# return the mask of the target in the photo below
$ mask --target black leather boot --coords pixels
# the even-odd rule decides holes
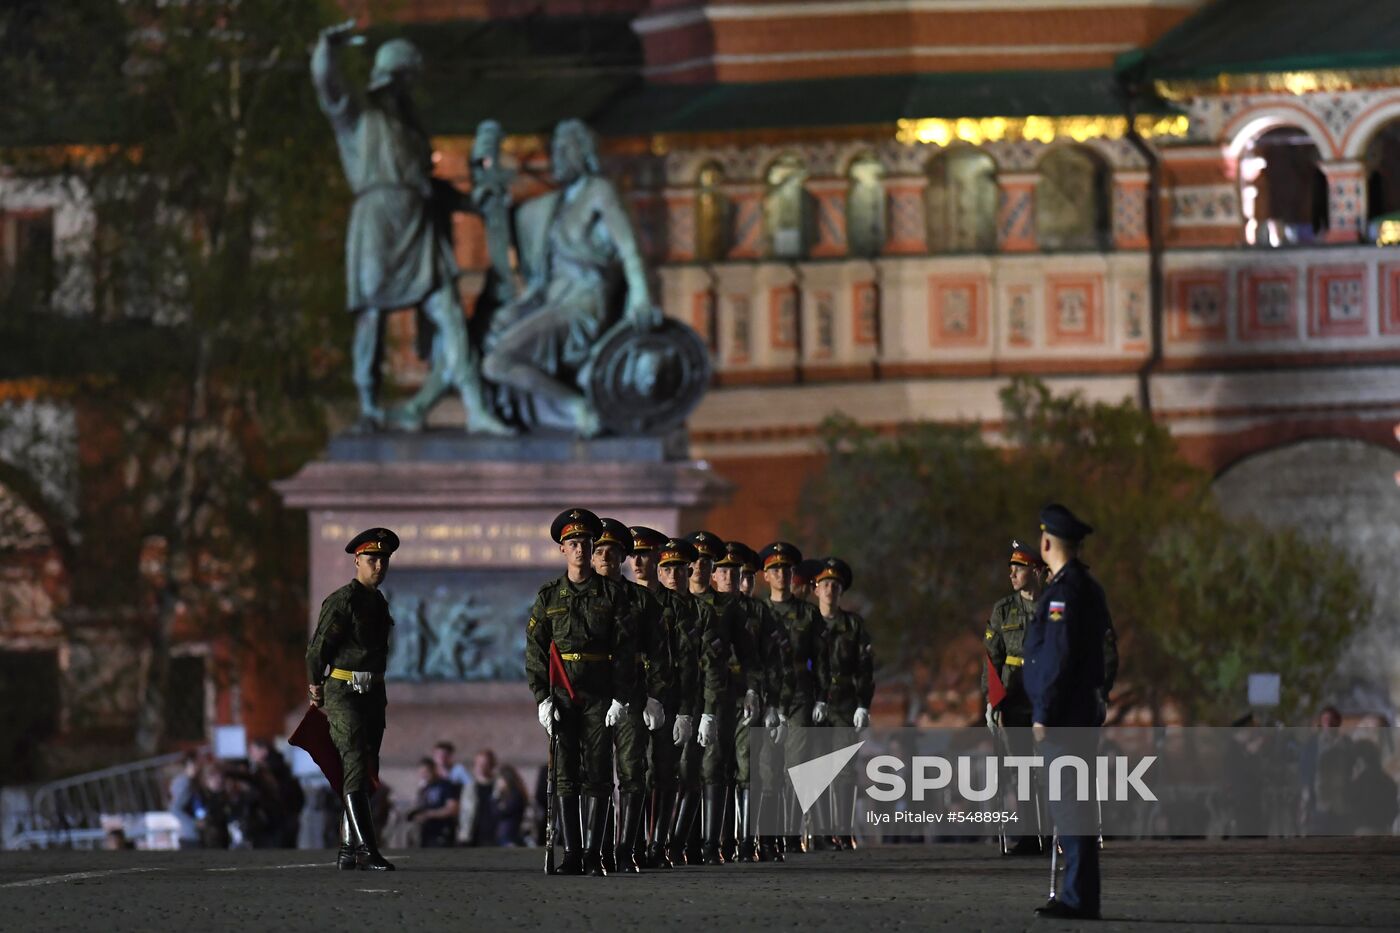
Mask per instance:
[[[772,862],[777,860],[776,838],[766,834],[757,836],[756,860],[760,862]],[[761,829],[765,815],[771,816],[771,809],[776,798],[771,794],[761,794],[752,802],[756,808],[754,814],[754,823]]]
[[[374,871],[395,871],[394,865],[386,860],[378,850],[375,827],[373,821],[368,792],[361,790],[345,794],[345,806],[352,832],[363,855],[362,869]]]
[[[728,863],[737,861],[737,843],[735,825],[735,797],[736,785],[730,784],[725,786],[724,803],[724,810],[721,827],[720,849],[724,862]]]
[[[608,799],[606,819],[603,826],[602,862],[604,870],[610,873],[616,870],[617,864],[614,858],[614,848],[617,838],[615,818],[616,808],[611,795]]]
[[[597,877],[603,877],[607,874],[602,857],[605,839],[605,825],[609,807],[609,797],[590,795],[583,797],[583,821],[585,829],[584,842],[584,874]]]
[[[672,836],[673,816],[678,796],[671,791],[657,790],[655,795],[652,837],[648,850],[646,863],[647,867],[661,869],[671,869],[673,865],[669,857],[669,842]]]
[[[738,841],[738,861],[742,863],[753,863],[759,861],[756,839],[751,830],[749,817],[750,791],[749,786],[738,786],[735,790],[735,831]]]
[[[789,825],[798,829],[797,834],[785,836],[785,853],[789,856],[808,852],[804,829],[805,817],[795,796],[790,795],[785,799],[785,804],[788,808],[788,817]]]
[[[619,830],[616,847],[615,858],[616,870],[623,873],[640,873],[640,868],[635,857],[638,836],[641,828],[643,795],[639,793],[627,793],[621,795],[618,807],[617,822]]]
[[[338,870],[356,870],[359,866],[357,856],[357,846],[350,825],[348,812],[343,810],[341,818],[341,846],[338,853],[336,862]]]
[[[700,793],[693,791],[682,791],[679,796],[674,820],[667,843],[667,854],[673,866],[679,867],[691,864],[687,850],[692,831],[696,822],[696,816],[700,806]]]
[[[580,813],[580,798],[575,795],[558,798],[558,815],[564,850],[563,859],[556,865],[554,873],[558,875],[580,875],[584,873],[583,864],[582,825]]]
[[[726,785],[720,784],[713,784],[704,786],[702,802],[701,819],[702,843],[700,865],[724,865],[724,860],[721,851],[720,843],[721,825],[725,809]]]

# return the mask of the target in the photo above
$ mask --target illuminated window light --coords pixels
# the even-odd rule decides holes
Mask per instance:
[[[1089,116],[1047,117],[1031,115],[1026,117],[942,118],[900,119],[897,125],[896,139],[905,145],[926,144],[944,147],[957,140],[974,145],[1005,140],[1022,140],[1049,143],[1057,139],[1070,139],[1081,143],[1094,139],[1122,139],[1128,132],[1127,118],[1120,116]],[[1137,116],[1134,126],[1143,137],[1185,137],[1189,130],[1189,118],[1183,114],[1163,117]]]

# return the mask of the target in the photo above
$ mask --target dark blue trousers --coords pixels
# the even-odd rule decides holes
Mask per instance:
[[[1101,901],[1099,851],[1096,832],[1092,835],[1059,835],[1059,842],[1064,854],[1065,875],[1056,898],[1070,908],[1098,913]],[[1092,776],[1094,757],[1097,751],[1097,729],[1080,728],[1067,731],[1052,728],[1039,748],[1048,766],[1054,757],[1074,755],[1088,762]],[[1096,806],[1093,800],[1076,801],[1072,792],[1075,782],[1067,779],[1061,800],[1050,802],[1051,816],[1058,833],[1062,827],[1082,834],[1097,825]],[[1090,791],[1095,790],[1091,778]]]

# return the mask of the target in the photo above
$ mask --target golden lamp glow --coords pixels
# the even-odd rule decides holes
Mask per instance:
[[[1127,118],[1120,116],[1092,116],[1046,117],[1032,115],[1026,117],[944,118],[902,119],[898,121],[896,139],[906,145],[921,143],[944,147],[956,139],[973,145],[1004,140],[1023,140],[1049,143],[1057,139],[1072,139],[1080,143],[1093,139],[1122,139],[1128,132]],[[1185,137],[1189,130],[1189,119],[1184,114],[1164,117],[1138,116],[1133,126],[1144,137]]]
[[[1400,244],[1400,220],[1385,220],[1380,223],[1377,232],[1377,245],[1388,246]]]

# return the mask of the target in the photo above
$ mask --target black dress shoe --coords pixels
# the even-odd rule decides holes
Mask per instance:
[[[1056,899],[1052,898],[1043,906],[1035,909],[1036,917],[1056,919],[1079,919],[1098,920],[1102,917],[1099,912],[1070,907]]]

